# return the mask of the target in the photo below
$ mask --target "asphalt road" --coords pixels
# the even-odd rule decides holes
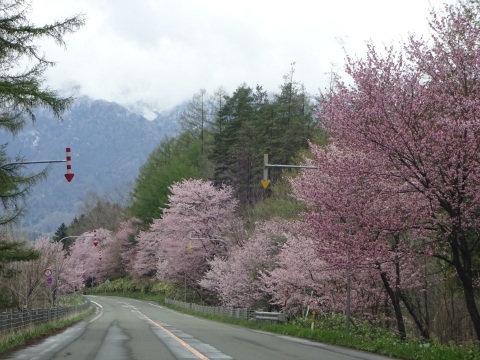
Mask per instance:
[[[90,296],[96,308],[94,315],[61,333],[51,337],[34,346],[9,354],[1,359],[48,360],[52,359],[73,360],[85,360],[89,359],[102,360],[142,359],[151,360],[195,359],[282,360],[384,360],[388,358],[300,339],[234,326],[194,317],[158,305],[151,302],[118,297]]]

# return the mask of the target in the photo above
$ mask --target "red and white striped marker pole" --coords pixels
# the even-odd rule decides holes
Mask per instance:
[[[74,176],[74,173],[71,172],[71,150],[68,146],[66,149],[66,168],[67,168],[65,176],[65,177],[69,183],[70,183]]]
[[[102,260],[102,252],[100,248],[99,251],[99,260]]]
[[[94,238],[93,245],[96,247],[98,244],[98,242],[96,234],[96,229],[94,229]]]

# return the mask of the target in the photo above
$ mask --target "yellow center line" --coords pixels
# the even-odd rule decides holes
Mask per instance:
[[[208,360],[210,359],[198,351],[190,345],[184,341],[167,329],[154,321],[143,314],[139,312],[146,320],[163,331],[171,337],[182,345],[196,356],[202,360]]]

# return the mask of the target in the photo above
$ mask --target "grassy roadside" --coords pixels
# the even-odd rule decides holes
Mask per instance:
[[[33,344],[45,338],[53,335],[84,319],[92,314],[94,310],[94,306],[90,306],[86,311],[75,316],[69,316],[57,321],[28,327],[24,329],[16,331],[12,333],[0,334],[0,355],[13,350]]]

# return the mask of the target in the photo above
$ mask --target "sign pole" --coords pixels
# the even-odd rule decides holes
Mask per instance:
[[[270,182],[268,178],[268,168],[289,168],[308,169],[318,169],[318,167],[316,166],[300,165],[293,165],[273,164],[269,164],[268,161],[268,154],[264,154],[264,159],[263,178],[261,182],[261,183],[264,189],[265,189],[269,186]]]

